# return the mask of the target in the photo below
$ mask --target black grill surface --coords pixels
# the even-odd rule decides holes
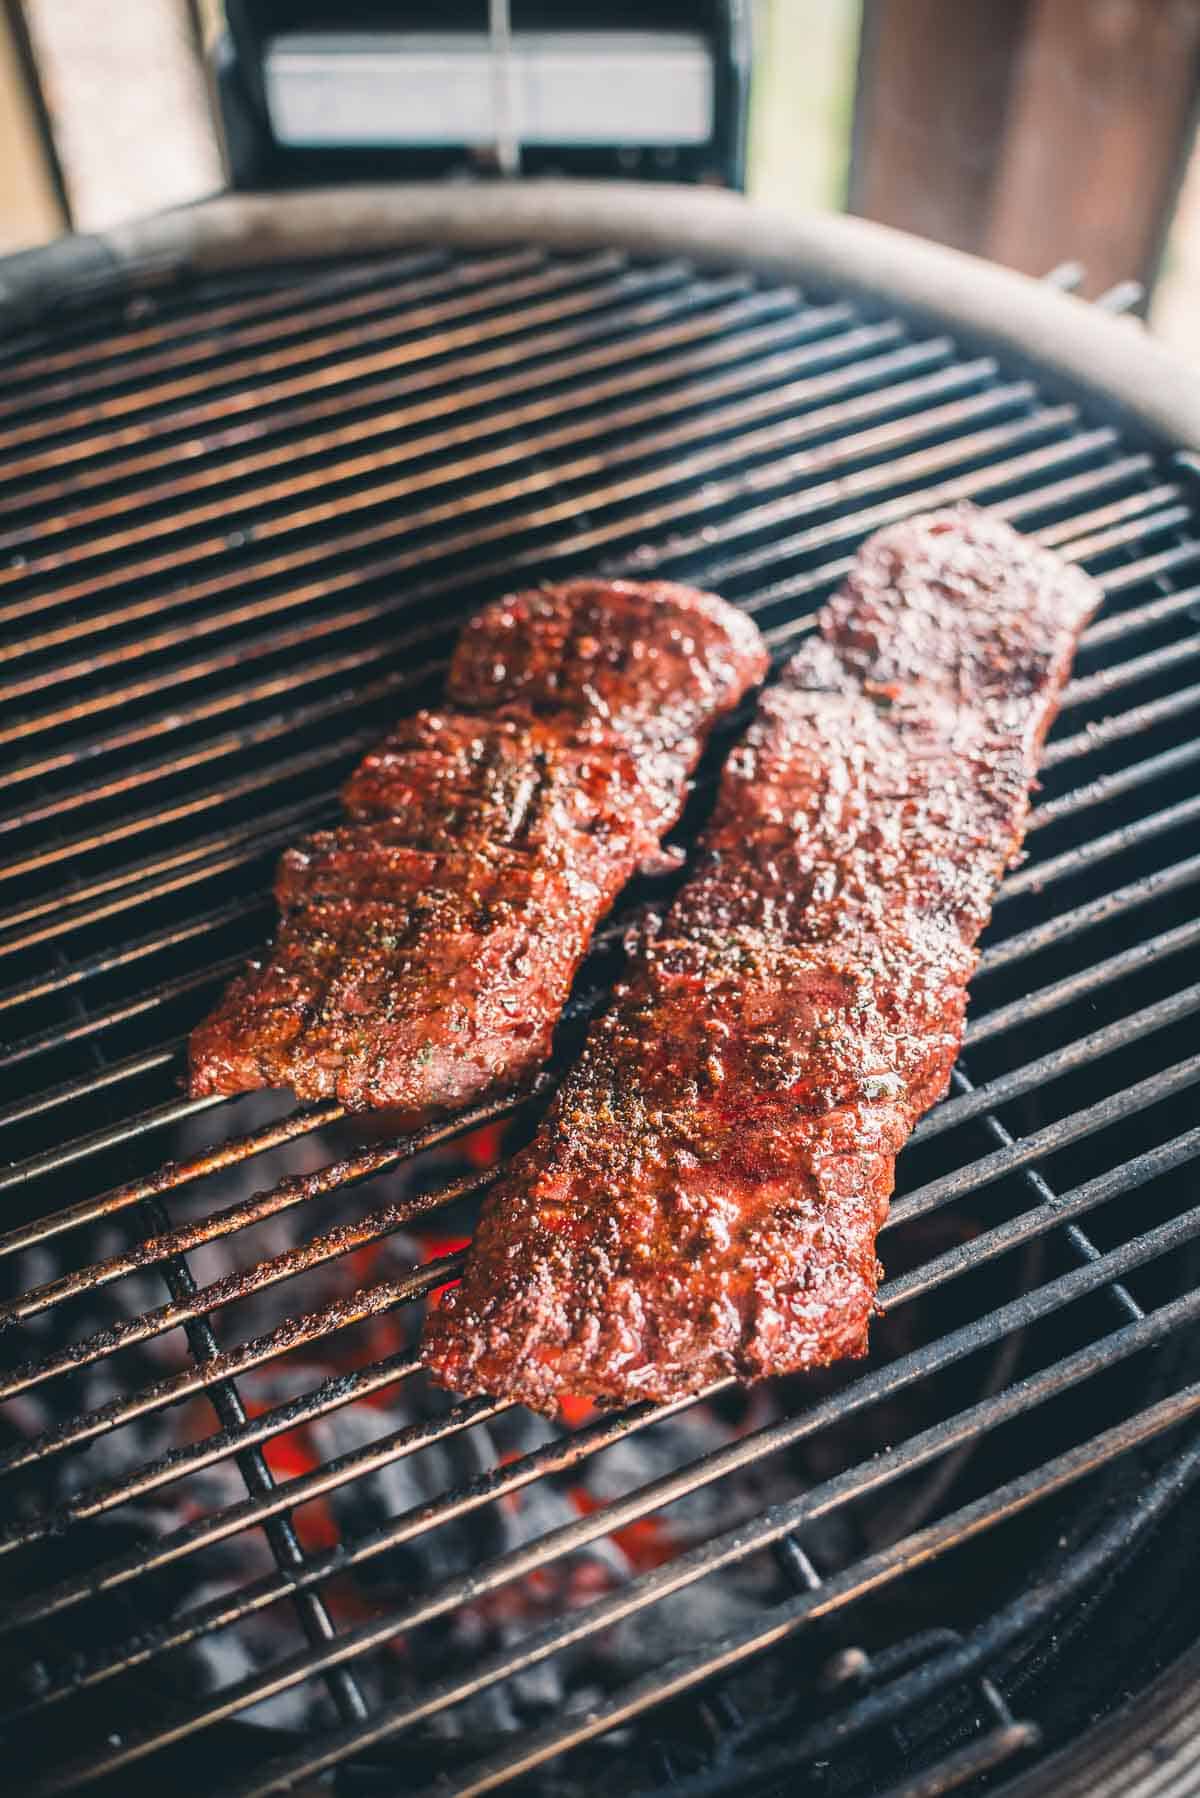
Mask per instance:
[[[23,1790],[306,1791],[331,1768],[344,1792],[602,1791],[616,1770],[632,1789],[939,1793],[986,1777],[1079,1727],[1097,1703],[1079,1664],[1108,1669],[1110,1696],[1138,1686],[1188,1638],[1178,1599],[1198,1565],[1180,1499],[1200,1469],[1195,1091],[1200,929],[1200,548],[1189,459],[1010,366],[878,306],[608,253],[560,257],[524,247],[456,259],[435,251],[240,276],[70,316],[2,352],[0,542],[5,778],[0,819],[0,1009],[3,1732]],[[183,1096],[184,1036],[271,927],[270,872],[280,847],[334,813],[339,780],[393,717],[433,697],[462,616],[501,587],[567,570],[665,574],[715,588],[753,613],[782,659],[872,528],[960,496],[984,503],[1094,572],[1106,588],[1049,747],[1027,860],[999,895],[952,1095],[916,1131],[881,1248],[889,1272],[871,1359],[829,1375],[549,1426],[494,1401],[455,1402],[425,1387],[413,1353],[422,1300],[453,1276],[494,1153],[522,1140],[613,975],[629,913],[669,889],[643,882],[596,943],[540,1090],[412,1138],[277,1094],[220,1103]],[[703,772],[681,840],[701,816],[728,733]]]

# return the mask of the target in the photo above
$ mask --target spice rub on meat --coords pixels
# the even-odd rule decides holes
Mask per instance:
[[[349,1108],[392,1107],[412,1121],[517,1084],[546,1059],[557,1020],[596,923],[638,867],[651,862],[685,802],[688,782],[711,727],[765,674],[766,657],[755,625],[717,597],[675,584],[577,580],[513,595],[485,608],[465,629],[448,673],[447,710],[417,713],[360,764],[343,791],[347,823],[306,838],[281,859],[274,887],[282,918],[270,956],[235,978],[218,1008],[190,1037],[191,1091],[195,1096],[287,1085],[303,1098],[335,1096]]]
[[[755,723],[729,760],[694,873],[599,1021],[536,1137],[488,1196],[462,1281],[429,1317],[423,1351],[426,1367],[454,1391],[511,1396],[549,1412],[564,1393],[608,1403],[679,1397],[731,1373],[747,1381],[864,1353],[879,1276],[874,1242],[888,1210],[896,1156],[919,1116],[944,1093],[962,1035],[966,991],[996,886],[1021,845],[1037,761],[1079,638],[1101,595],[1087,577],[983,513],[961,507],[890,527],[867,543],[811,639],[761,697]]]

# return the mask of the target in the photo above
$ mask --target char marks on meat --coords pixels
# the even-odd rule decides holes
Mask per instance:
[[[891,527],[868,542],[812,638],[762,696],[751,730],[730,758],[694,873],[597,1024],[536,1137],[488,1196],[463,1279],[427,1322],[424,1361],[454,1391],[512,1396],[547,1411],[566,1393],[608,1402],[676,1398],[730,1374],[749,1380],[864,1353],[879,1275],[874,1242],[887,1213],[896,1157],[918,1117],[945,1092],[962,1033],[966,991],[997,884],[1021,845],[1036,766],[1080,633],[1101,597],[1090,579],[985,514],[961,507]]]
[[[676,584],[576,580],[511,596],[485,608],[465,629],[449,672],[446,711],[420,713],[403,723],[354,773],[343,792],[347,823],[312,835],[283,856],[275,881],[281,924],[268,960],[249,966],[191,1038],[191,1090],[196,1096],[288,1085],[302,1098],[336,1097],[349,1108],[392,1107],[412,1121],[517,1084],[547,1058],[554,1028],[596,922],[637,868],[652,861],[681,809],[708,731],[765,673],[766,656],[754,624],[717,598]]]

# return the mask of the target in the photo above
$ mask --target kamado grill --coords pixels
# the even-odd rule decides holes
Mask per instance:
[[[344,1793],[562,1791],[898,1793],[1195,1792],[1200,1443],[1200,1205],[1196,1204],[1200,693],[1200,395],[1139,332],[1057,292],[848,220],[781,226],[721,194],[534,182],[229,199],[0,268],[11,320],[0,409],[0,608],[7,626],[3,902],[3,1604],[5,1757],[21,1791],[311,1792],[327,1772]],[[953,1094],[916,1132],[882,1246],[888,1274],[870,1360],[829,1374],[608,1416],[579,1407],[557,1427],[493,1401],[450,1402],[415,1371],[419,1304],[452,1278],[495,1159],[523,1137],[613,976],[631,912],[665,888],[644,881],[598,938],[540,1091],[411,1137],[276,1093],[223,1102],[181,1098],[182,1039],[271,924],[268,884],[278,849],[333,811],[339,779],[392,718],[432,696],[462,616],[520,579],[583,569],[668,575],[717,589],[753,613],[782,658],[873,527],[956,497],[975,498],[1094,572],[1106,589],[1051,741],[1027,858],[996,906]],[[684,841],[701,815],[728,732],[702,772]]]

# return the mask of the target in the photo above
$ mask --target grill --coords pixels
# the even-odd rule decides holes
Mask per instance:
[[[161,229],[9,283],[38,302],[4,354],[0,574],[7,754],[3,881],[2,1551],[4,1736],[29,1790],[307,1791],[332,1769],[340,1792],[598,1791],[617,1768],[636,1790],[940,1794],[1030,1764],[1022,1790],[1128,1790],[1108,1737],[1060,1764],[1043,1756],[1165,1669],[1176,1697],[1161,1707],[1185,1790],[1193,1624],[1176,1601],[1200,1563],[1190,1490],[1200,1468],[1194,1015],[1200,1009],[1197,470],[1137,331],[946,261],[940,326],[896,246],[838,234],[799,284],[718,240],[727,202],[676,198],[671,255],[580,188],[565,228],[543,201],[436,196],[393,233],[341,223],[338,261],[305,259],[304,200],[195,213],[187,279],[165,265]],[[465,613],[524,572],[658,573],[715,587],[754,614],[782,659],[872,528],[954,497],[976,498],[1096,573],[1106,590],[1050,744],[1026,862],[1001,891],[953,1089],[906,1150],[882,1251],[889,1270],[872,1358],[852,1370],[547,1426],[507,1405],[426,1391],[412,1350],[421,1303],[457,1273],[475,1199],[532,1124],[614,974],[629,918],[669,888],[644,881],[600,934],[565,1018],[555,1062],[532,1092],[410,1137],[275,1093],[225,1103],[181,1097],[184,1035],[270,926],[269,877],[279,847],[333,813],[339,779],[391,718],[432,697]],[[681,840],[701,818],[728,732],[702,772]],[[279,219],[277,242],[247,250],[246,217]],[[1124,364],[1146,368],[1138,406],[1125,404]]]

